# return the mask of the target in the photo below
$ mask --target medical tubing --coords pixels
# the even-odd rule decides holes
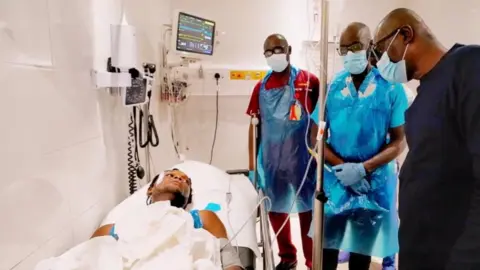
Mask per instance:
[[[139,122],[139,137],[140,141],[139,144],[141,148],[145,148],[145,147],[150,144],[153,148],[159,145],[159,141],[158,132],[155,125],[153,115],[151,115],[149,111],[147,111],[146,116],[148,119],[147,133],[145,141],[143,141],[143,119],[145,116],[144,111],[140,109]]]
[[[134,139],[135,135],[135,129],[133,115],[132,116],[131,114],[129,126],[128,124],[129,130],[128,144],[127,161],[128,173],[129,191],[131,195],[137,191],[136,172],[135,159],[133,151],[134,147],[133,143],[137,144],[136,143]]]
[[[210,154],[210,159],[209,163],[210,165],[212,164],[214,151],[216,140],[218,127],[219,117],[219,92],[220,88],[219,83],[220,74],[216,72],[215,76],[217,88],[216,91],[216,106],[215,125],[213,139]]]
[[[178,143],[175,138],[176,138],[175,129],[175,108],[172,106],[168,106],[168,117],[170,125],[170,133],[172,141],[173,146],[178,159],[180,159],[180,154],[178,148]]]
[[[233,235],[231,239],[229,239],[228,243],[227,243],[222,247],[220,248],[222,249],[233,241],[248,223],[252,217],[257,215],[258,209],[262,203],[266,200],[269,202],[269,206],[268,211],[272,210],[271,209],[272,204],[270,198],[267,196],[263,196],[265,197],[262,197],[246,220],[237,232]]]
[[[294,199],[292,202],[289,212],[289,214],[291,213],[299,196],[300,192],[303,187],[303,186],[306,181],[310,167],[312,163],[314,157],[312,154],[309,159],[301,184],[298,189]],[[277,239],[278,236],[283,229],[286,225],[290,219],[290,216],[288,215],[284,222],[278,231],[275,236],[275,238],[272,242],[272,246],[274,244]]]
[[[231,191],[231,180],[232,182],[231,175],[229,179],[228,191],[226,195],[227,209],[227,216],[228,226],[229,226],[231,231],[234,233],[233,227],[230,218],[230,213],[231,209],[230,208],[230,204],[233,198]],[[239,254],[239,251],[238,242],[235,238],[236,242],[236,246],[237,254]]]

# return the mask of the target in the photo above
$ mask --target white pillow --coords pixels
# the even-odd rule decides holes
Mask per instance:
[[[228,192],[229,179],[230,175],[223,171],[213,166],[209,165],[205,163],[194,161],[186,161],[184,162],[172,167],[180,170],[190,177],[192,182],[192,188],[194,193],[202,193],[215,190]]]

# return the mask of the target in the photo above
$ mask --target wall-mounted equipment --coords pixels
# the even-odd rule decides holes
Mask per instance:
[[[213,56],[214,52],[215,42],[216,24],[213,20],[201,18],[201,17],[181,11],[175,11],[173,18],[174,18],[172,25],[171,51],[182,58],[193,59],[204,59]]]

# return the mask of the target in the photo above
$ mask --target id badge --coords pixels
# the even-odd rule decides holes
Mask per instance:
[[[301,119],[302,115],[301,105],[300,105],[298,102],[298,101],[291,105],[290,110],[289,120],[294,121],[298,121]]]

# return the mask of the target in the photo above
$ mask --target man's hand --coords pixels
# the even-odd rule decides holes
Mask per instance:
[[[366,171],[362,163],[345,163],[332,167],[332,168],[335,174],[335,175],[344,186],[351,186],[357,183],[363,179],[366,175]]]
[[[362,180],[351,186],[350,187],[353,192],[358,195],[362,195],[367,193],[370,191],[371,187],[369,183],[366,179],[362,179]]]

